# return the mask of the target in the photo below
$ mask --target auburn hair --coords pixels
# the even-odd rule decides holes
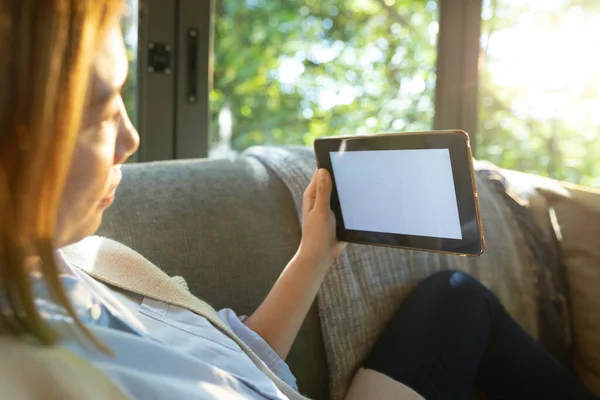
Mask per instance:
[[[112,23],[118,23],[123,7],[122,0],[0,0],[0,308],[0,331],[15,336],[28,335],[47,345],[55,344],[61,335],[46,323],[37,310],[29,276],[32,262],[43,277],[53,300],[65,309],[80,330],[99,347],[107,351],[77,317],[59,279],[59,272],[54,259],[54,241],[58,209],[70,164],[86,101],[93,58]]]

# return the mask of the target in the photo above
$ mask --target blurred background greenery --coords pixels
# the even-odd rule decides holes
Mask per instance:
[[[477,157],[489,160],[504,167],[598,187],[600,180],[600,0],[529,0],[525,1],[499,0],[483,2],[480,65],[479,121],[477,135]]]
[[[215,0],[214,88],[211,94],[211,147],[216,151],[238,151],[255,144],[311,144],[316,137],[326,135],[425,130],[433,127],[438,25],[438,1],[429,0]],[[477,158],[489,160],[503,167],[600,187],[600,0],[483,0],[479,79],[479,122],[476,134]],[[136,51],[137,13],[125,19],[125,35],[134,72]],[[125,91],[127,106],[135,119],[135,74],[130,74],[130,81]],[[137,9],[137,0],[129,0],[133,9]]]
[[[244,1],[216,0],[215,25],[215,64],[214,89],[211,94],[213,117],[212,138],[216,144],[223,131],[222,123],[231,121],[231,136],[233,149],[241,149],[254,144],[312,144],[316,136],[430,129],[433,122],[438,9],[436,1],[342,0],[299,0],[283,1],[249,0]]]
[[[138,43],[138,20],[139,16],[138,7],[138,0],[127,0],[128,6],[127,11],[122,20],[122,27],[129,63],[129,71],[126,82],[123,88],[122,95],[129,116],[133,124],[137,126],[137,105],[138,87],[137,83],[138,77],[138,65],[137,61]]]

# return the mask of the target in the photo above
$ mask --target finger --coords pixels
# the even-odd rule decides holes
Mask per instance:
[[[315,207],[321,210],[330,210],[330,201],[331,197],[332,185],[330,175],[327,170],[322,168],[318,170],[317,187],[317,191],[315,203]]]
[[[317,174],[318,170],[315,171],[307,188],[304,193],[303,197],[302,208],[304,214],[310,211],[314,206],[316,198],[317,190]]]

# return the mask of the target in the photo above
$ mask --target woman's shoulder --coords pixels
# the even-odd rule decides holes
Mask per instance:
[[[68,400],[75,399],[96,400],[109,398],[123,400],[128,398],[110,379],[88,362],[78,357],[67,350],[57,346],[40,346],[27,341],[2,335],[0,339],[0,384],[3,397],[27,400],[36,400],[42,398],[58,398]]]

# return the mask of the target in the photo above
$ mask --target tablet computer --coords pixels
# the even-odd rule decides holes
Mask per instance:
[[[346,242],[397,247],[454,254],[478,256],[484,252],[484,241],[469,136],[465,131],[455,130],[350,136],[342,136],[319,138],[313,143],[319,168],[325,168],[330,172],[333,182],[331,207],[336,217],[338,240]]]

